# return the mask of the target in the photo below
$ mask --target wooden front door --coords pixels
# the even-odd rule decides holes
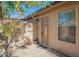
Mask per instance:
[[[41,28],[42,26],[42,44],[45,44],[43,45],[48,46],[49,44],[49,37],[48,39],[49,35],[49,29],[48,31],[49,27],[48,29],[49,25],[48,27],[49,24],[49,20],[47,16],[46,16],[41,19],[42,23],[41,21],[42,25]]]

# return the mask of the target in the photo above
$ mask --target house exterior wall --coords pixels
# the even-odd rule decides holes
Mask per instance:
[[[38,38],[38,23],[33,23],[33,40],[39,39]]]
[[[43,16],[48,15],[50,17],[49,26],[49,47],[55,49],[64,53],[70,56],[79,56],[79,38],[78,40],[79,36],[79,25],[78,27],[79,23],[79,2],[67,2],[63,3],[53,8],[41,13],[36,16],[40,19],[38,25],[38,38],[41,44],[41,38],[42,40],[41,33],[41,19],[40,18]],[[76,22],[77,26],[76,31],[76,44],[71,43],[63,41],[58,40],[58,13],[59,11],[63,11],[71,8],[76,8]]]

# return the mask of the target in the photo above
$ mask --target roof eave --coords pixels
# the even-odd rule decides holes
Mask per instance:
[[[44,9],[38,11],[38,12],[35,13],[37,14],[33,14],[33,17],[36,17],[38,15],[51,9],[64,3],[65,3],[65,1],[61,2],[61,1],[57,2],[55,2],[55,3],[51,5],[53,6],[51,6],[46,9],[42,8]],[[23,19],[27,20],[32,19],[31,15],[30,15],[25,18]]]

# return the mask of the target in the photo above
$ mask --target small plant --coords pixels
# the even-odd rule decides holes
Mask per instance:
[[[4,41],[3,48],[5,51],[5,56],[10,56],[11,55],[10,51],[11,53],[10,48],[10,44],[12,43],[13,39],[13,34],[12,36],[16,22],[12,20],[6,20],[8,21],[4,21],[0,24],[0,28],[2,31],[1,38],[2,36],[1,40]]]

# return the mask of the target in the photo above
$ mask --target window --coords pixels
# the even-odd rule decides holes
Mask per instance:
[[[58,13],[58,39],[60,40],[69,42],[74,43],[76,42],[76,11],[73,7],[72,9],[66,10]]]

